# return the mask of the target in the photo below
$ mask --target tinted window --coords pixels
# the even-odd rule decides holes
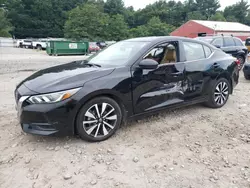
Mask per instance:
[[[246,45],[250,45],[250,39],[247,39],[246,41]]]
[[[243,44],[241,40],[235,38],[234,40],[236,44],[236,46],[243,46]]]
[[[212,50],[208,47],[207,46],[203,46],[204,48],[205,53],[206,57],[208,57],[212,54]]]
[[[235,46],[235,43],[232,37],[228,38],[224,38],[225,46],[226,47]]]
[[[223,45],[223,39],[222,38],[219,38],[215,39],[212,43],[212,45],[222,47]]]
[[[203,59],[205,58],[205,54],[203,48],[203,46],[201,44],[189,42],[184,42],[183,45],[184,43],[184,48],[186,55],[187,61],[189,61]]]

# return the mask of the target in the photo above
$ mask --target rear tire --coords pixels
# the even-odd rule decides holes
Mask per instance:
[[[119,128],[121,124],[122,120],[122,111],[120,107],[117,102],[110,98],[106,97],[99,97],[91,100],[84,105],[81,109],[77,117],[76,128],[77,126],[77,131],[80,137],[84,140],[92,142],[98,142],[103,141],[111,137]]]
[[[250,75],[244,74],[244,76],[246,80],[250,80]]]
[[[228,80],[224,78],[219,78],[221,79],[218,79],[212,87],[212,88],[209,95],[209,100],[204,104],[207,106],[211,108],[220,108],[224,106],[227,102],[229,97],[230,89],[231,91],[231,86]]]
[[[37,50],[41,51],[42,50],[42,46],[40,45],[38,45],[37,48]]]

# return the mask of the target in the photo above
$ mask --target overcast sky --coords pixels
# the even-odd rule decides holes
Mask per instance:
[[[124,0],[126,6],[133,6],[135,9],[136,10],[140,8],[144,8],[147,5],[155,2],[158,0]],[[241,0],[220,0],[221,8],[222,9],[224,9],[226,6],[231,5]],[[179,0],[183,2],[186,0]]]

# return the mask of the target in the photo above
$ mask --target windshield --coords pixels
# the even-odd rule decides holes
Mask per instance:
[[[149,43],[150,42],[135,42],[123,41],[112,45],[100,52],[92,56],[85,61],[90,64],[94,64],[102,66],[107,65],[124,65],[140,51],[143,47]]]

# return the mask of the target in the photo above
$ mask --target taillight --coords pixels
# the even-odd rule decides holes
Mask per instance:
[[[237,59],[235,62],[238,66],[242,63]]]

